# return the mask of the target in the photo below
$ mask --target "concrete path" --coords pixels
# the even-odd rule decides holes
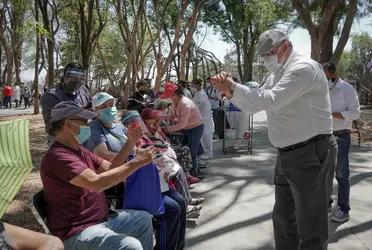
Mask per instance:
[[[194,222],[188,222],[187,239],[186,249],[215,250],[225,250],[274,249],[271,213],[274,202],[273,172],[276,151],[269,143],[267,137],[267,131],[264,114],[260,113],[255,118],[254,147],[253,155],[240,154],[222,155],[221,150],[221,142],[215,142],[216,157],[210,161],[208,168],[204,170],[206,178],[192,189],[195,196],[202,196],[207,199],[202,210],[200,218]],[[341,225],[330,222],[329,230],[331,235],[329,249],[334,250],[347,250],[372,249],[372,147],[366,146],[352,146],[350,155],[351,163],[351,217],[350,221]]]
[[[29,115],[33,114],[33,106],[30,107],[32,108],[24,109],[24,106],[15,108],[15,104],[14,107],[11,109],[4,109],[4,107],[0,108],[0,117],[3,116],[8,116],[25,115]]]

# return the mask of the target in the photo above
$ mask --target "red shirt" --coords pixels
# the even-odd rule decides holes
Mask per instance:
[[[8,85],[4,87],[3,92],[3,96],[12,96],[12,90],[11,86]]]
[[[88,168],[96,172],[101,165],[103,160],[95,155],[85,148],[81,146],[77,151],[58,142],[55,142],[49,149],[43,158],[40,172],[44,190],[44,198],[47,203],[47,224],[52,234],[64,240],[92,225],[98,224],[105,220],[109,210],[104,193],[98,193],[70,184],[70,180]]]

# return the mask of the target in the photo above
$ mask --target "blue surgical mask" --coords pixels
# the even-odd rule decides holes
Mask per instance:
[[[79,134],[75,135],[76,139],[78,140],[79,144],[83,144],[84,142],[88,140],[91,134],[90,127],[88,126],[79,126],[80,131]]]
[[[115,119],[117,114],[117,108],[115,107],[107,107],[109,108],[105,108],[98,111],[99,115],[99,119],[103,122],[107,124],[111,124]]]

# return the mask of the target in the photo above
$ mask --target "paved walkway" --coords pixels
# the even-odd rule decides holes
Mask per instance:
[[[3,116],[8,116],[25,115],[29,115],[33,114],[33,111],[34,109],[32,105],[31,108],[25,109],[24,106],[19,107],[15,108],[15,104],[14,107],[11,109],[4,109],[4,107],[1,107],[0,110],[0,117]]]
[[[192,189],[194,193],[207,198],[200,217],[195,223],[188,222],[187,241],[186,249],[215,250],[239,250],[260,249],[267,250],[274,249],[271,213],[274,202],[273,171],[276,151],[269,143],[267,137],[267,130],[264,115],[260,113],[256,118],[254,138],[254,150],[253,155],[240,154],[222,155],[221,150],[221,143],[216,142],[216,157],[209,164],[208,168],[204,170],[206,179]],[[349,250],[372,249],[372,201],[371,197],[372,189],[372,146],[352,146],[350,157],[351,161],[351,218],[347,223],[341,224],[330,223],[329,229],[331,237],[329,246],[329,250]]]

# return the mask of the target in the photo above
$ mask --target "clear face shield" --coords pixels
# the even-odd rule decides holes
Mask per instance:
[[[64,75],[63,82],[63,86],[66,92],[71,93],[72,93],[80,89],[84,84],[86,80],[87,75],[87,71],[86,69],[76,68],[68,68]]]

